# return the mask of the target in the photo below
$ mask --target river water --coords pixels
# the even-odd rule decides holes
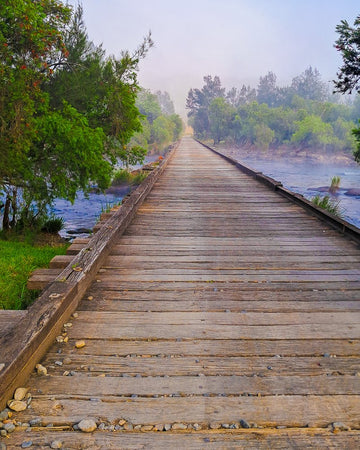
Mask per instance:
[[[335,200],[340,201],[340,205],[343,215],[343,219],[360,228],[360,195],[356,196],[350,196],[345,193],[350,189],[358,189],[360,192],[360,165],[353,164],[349,165],[341,164],[329,164],[314,162],[303,162],[288,160],[276,160],[262,159],[261,156],[253,157],[242,157],[232,154],[231,156],[248,166],[267,175],[282,183],[284,187],[302,195],[309,200],[317,194],[324,195],[326,194],[315,189],[317,188],[331,185],[331,178],[338,175],[341,179],[340,188],[336,194]]]

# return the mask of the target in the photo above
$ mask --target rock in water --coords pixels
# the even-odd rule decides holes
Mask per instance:
[[[92,419],[83,419],[78,423],[78,427],[81,431],[89,433],[90,432],[92,432],[96,430],[97,426],[94,420]]]

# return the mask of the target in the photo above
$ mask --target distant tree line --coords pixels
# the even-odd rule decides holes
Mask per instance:
[[[139,61],[144,58],[153,44],[150,34],[146,36],[135,52],[122,51],[119,57],[107,56],[101,45],[96,45],[89,39],[83,19],[82,5],[74,9],[61,0],[7,0],[0,3],[0,209],[3,216],[3,228],[8,229],[32,223],[48,213],[48,208],[57,197],[73,201],[79,189],[88,194],[95,183],[102,190],[110,184],[114,166],[120,162],[136,164],[143,161],[148,147],[132,139],[134,133],[146,132],[146,120],[139,108],[137,97],[141,89],[137,78]],[[151,139],[156,143],[162,124],[167,137],[161,137],[161,146],[168,137],[170,126],[159,121]],[[165,93],[160,101],[165,105],[168,99]]]
[[[261,77],[256,89],[243,85],[241,89],[232,88],[228,91],[223,88],[219,77],[205,76],[203,88],[190,89],[187,99],[189,122],[198,138],[213,139],[215,144],[225,141],[242,146],[253,146],[266,150],[286,144],[298,148],[311,148],[335,151],[342,150],[355,151],[356,143],[352,131],[355,127],[355,123],[360,116],[360,96],[356,97],[352,104],[339,103],[339,97],[330,93],[318,70],[310,67],[293,79],[289,86],[281,87],[277,86],[277,78],[273,71]],[[355,152],[355,156],[359,159],[360,155]]]
[[[184,125],[180,116],[175,114],[173,102],[167,92],[158,91],[154,93],[145,89],[141,89],[137,96],[136,105],[142,115],[141,121],[142,127],[142,131],[135,134],[130,142],[134,146],[139,146],[152,153],[160,153],[172,142],[178,140],[182,133]]]

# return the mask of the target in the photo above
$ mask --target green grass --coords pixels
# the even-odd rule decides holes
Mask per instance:
[[[317,195],[311,199],[312,203],[317,206],[328,211],[329,212],[339,217],[340,219],[343,215],[343,211],[340,205],[340,201],[332,199],[329,195],[322,196],[318,195]]]
[[[129,185],[137,185],[141,183],[147,176],[149,174],[144,171],[138,171],[134,173],[129,172],[125,169],[120,169],[114,173],[113,179],[112,181],[112,185],[117,186],[126,184]]]
[[[63,245],[54,247],[49,245],[43,246],[35,246],[28,242],[21,242],[13,240],[0,240],[0,309],[25,309],[37,296],[38,292],[29,291],[26,287],[27,280],[32,271],[41,267],[47,267],[51,259],[58,254],[65,254],[67,245]]]

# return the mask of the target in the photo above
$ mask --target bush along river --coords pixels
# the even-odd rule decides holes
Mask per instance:
[[[343,162],[332,163],[328,163],[313,161],[303,161],[288,159],[277,159],[262,158],[260,153],[253,157],[247,155],[243,156],[235,151],[227,152],[221,149],[225,153],[242,163],[269,176],[282,183],[284,187],[302,195],[307,199],[310,200],[317,195],[323,196],[328,195],[338,202],[342,213],[342,218],[360,229],[360,166],[354,162],[347,163]],[[340,177],[340,187],[334,194],[330,194],[328,190],[331,184],[331,181],[334,176]]]

